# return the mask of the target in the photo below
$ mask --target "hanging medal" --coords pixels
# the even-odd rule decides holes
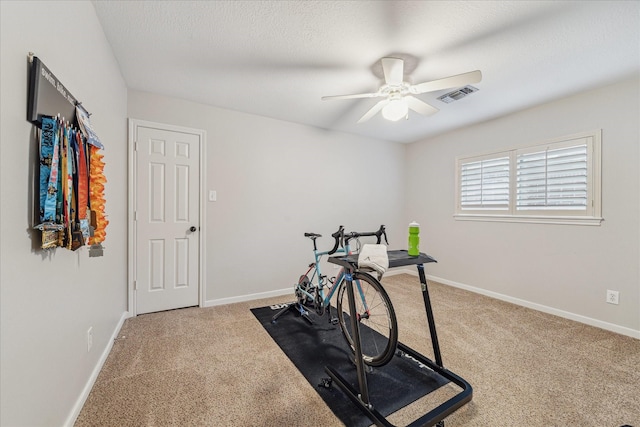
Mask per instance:
[[[36,228],[42,231],[42,249],[48,249],[57,246],[58,238],[58,234],[61,227],[56,221],[56,204],[58,189],[59,135],[59,127],[56,119],[48,117],[43,117],[42,121],[40,159],[40,223]]]

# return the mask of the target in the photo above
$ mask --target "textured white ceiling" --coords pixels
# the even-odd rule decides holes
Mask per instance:
[[[640,1],[216,1],[94,1],[95,8],[129,89],[153,92],[247,113],[398,142],[411,142],[601,85],[640,71]],[[388,122],[379,115],[362,124],[355,123],[378,100],[370,99],[320,101],[322,96],[376,91],[380,84],[380,57],[401,55],[405,60],[406,81],[418,83],[478,69],[483,72],[483,82],[473,85],[481,90],[457,102],[445,104],[435,99],[449,90],[417,96],[441,110],[428,118],[410,112],[408,121]]]

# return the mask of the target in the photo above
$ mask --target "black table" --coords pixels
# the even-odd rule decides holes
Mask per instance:
[[[438,374],[459,386],[462,390],[457,394],[412,422],[407,427],[443,425],[443,419],[472,400],[472,387],[467,381],[443,367],[431,303],[424,269],[424,263],[438,262],[433,258],[423,253],[418,256],[409,256],[406,250],[393,250],[387,252],[389,261],[389,268],[413,265],[417,266],[427,318],[434,354],[435,362],[399,342],[398,349],[402,352],[409,355],[428,367]],[[358,253],[354,255],[330,257],[327,261],[344,267],[346,272],[347,288],[355,352],[355,357],[359,390],[351,386],[334,368],[328,366],[324,369],[358,407],[378,426],[393,427],[382,414],[378,412],[369,400],[369,396],[364,363],[361,352],[361,344],[358,323],[356,313],[353,287],[351,279],[351,275],[358,270]]]

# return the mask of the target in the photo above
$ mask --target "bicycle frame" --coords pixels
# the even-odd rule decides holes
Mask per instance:
[[[280,316],[292,310],[310,323],[315,323],[309,314],[315,309],[316,315],[322,317],[326,312],[329,322],[333,325],[339,325],[344,337],[354,354],[361,351],[363,362],[374,368],[388,363],[394,354],[397,343],[397,321],[391,300],[379,281],[365,271],[354,270],[352,265],[343,263],[344,257],[352,254],[350,241],[355,240],[355,252],[359,250],[361,237],[376,237],[379,245],[382,237],[386,238],[385,228],[383,224],[377,232],[355,232],[345,233],[343,225],[330,236],[334,238],[334,246],[329,250],[318,250],[316,240],[323,236],[316,233],[303,233],[313,241],[314,260],[294,286],[296,301],[273,308],[280,310],[270,319],[275,324]],[[328,279],[322,272],[322,257],[336,254],[340,256],[328,258],[329,262],[344,267],[338,271],[336,278]],[[365,351],[357,337],[361,322],[366,326]],[[337,292],[338,296],[335,301],[336,315],[332,313],[331,300]]]
[[[323,283],[323,276],[321,271],[320,262],[323,256],[328,255],[331,251],[325,251],[313,250],[314,254],[315,262],[309,266],[309,268],[305,274],[306,277],[312,269],[314,271],[309,280],[312,286],[317,288],[316,292],[319,292],[321,297],[323,307],[329,307],[331,299],[339,287],[346,277],[344,268],[340,269],[336,279],[330,287],[328,293],[325,293],[324,288],[327,282]],[[368,307],[361,287],[359,281],[355,280],[354,281],[366,312],[368,312]],[[350,246],[347,242],[343,248],[339,248],[331,254],[351,254]],[[297,290],[309,298],[315,301],[314,295],[311,294],[304,289],[302,289],[298,283],[296,286]],[[317,283],[314,284],[314,280],[317,276]]]

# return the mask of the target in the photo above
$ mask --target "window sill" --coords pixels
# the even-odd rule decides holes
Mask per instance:
[[[604,219],[602,217],[570,216],[556,216],[512,215],[473,214],[454,214],[454,219],[461,221],[478,221],[501,222],[535,223],[541,223],[567,225],[576,225],[599,226]]]

